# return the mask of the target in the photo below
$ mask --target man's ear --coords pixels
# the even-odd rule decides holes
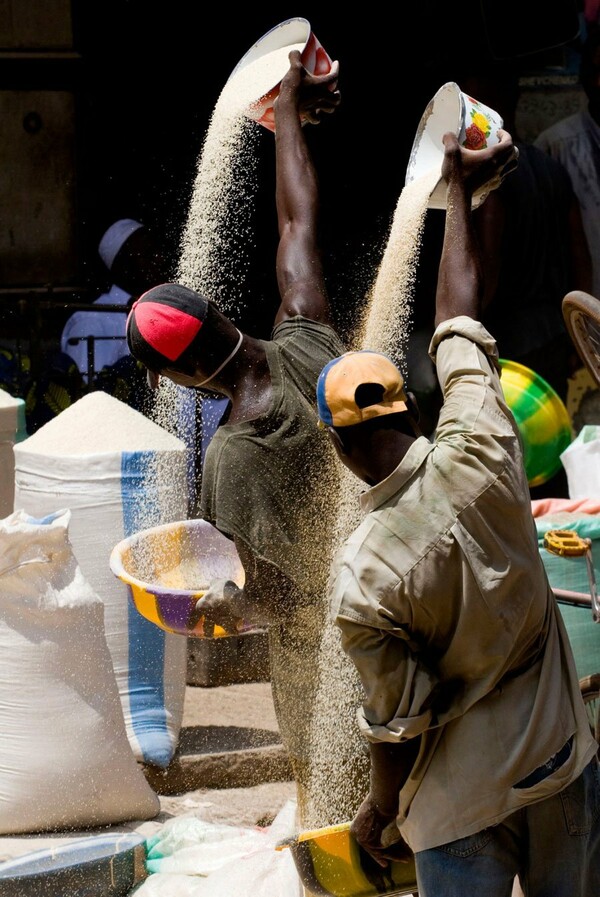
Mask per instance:
[[[146,369],[147,383],[150,388],[154,390],[158,389],[160,384],[160,375],[156,372]]]
[[[420,412],[415,394],[411,392],[407,391],[406,393],[406,397],[407,411],[418,425],[420,418]]]
[[[334,427],[328,426],[327,429],[330,437],[339,456],[343,456],[347,454],[343,441],[340,435]]]

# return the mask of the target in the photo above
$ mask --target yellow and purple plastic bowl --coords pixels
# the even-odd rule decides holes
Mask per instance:
[[[350,831],[351,822],[303,832],[294,838],[287,839],[276,846],[278,850],[290,848],[299,875],[306,889],[318,897],[377,897],[411,895],[417,893],[416,874],[414,859],[406,863],[393,862],[385,869],[379,866],[357,843]]]
[[[148,620],[167,632],[205,639],[203,616],[199,615],[196,606],[214,579],[232,579],[240,588],[244,583],[244,570],[233,542],[206,521],[197,519],[178,521],[140,531],[118,543],[112,550],[109,563],[112,573],[128,586],[131,598],[137,611]],[[228,634],[220,626],[215,626],[212,638],[224,637]]]
[[[530,487],[542,485],[553,477],[562,467],[561,454],[573,440],[572,422],[566,407],[560,397],[548,382],[528,367],[510,360],[499,359],[502,371],[501,382],[505,399],[515,418],[522,437],[525,469]]]

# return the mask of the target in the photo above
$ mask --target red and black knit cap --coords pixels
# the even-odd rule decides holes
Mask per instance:
[[[158,372],[173,366],[189,347],[201,329],[206,318],[209,304],[205,297],[191,289],[175,283],[165,283],[152,288],[146,292],[134,303],[128,316],[126,330],[128,346],[131,354],[151,371]]]

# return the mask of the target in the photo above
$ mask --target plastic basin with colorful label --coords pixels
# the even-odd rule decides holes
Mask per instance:
[[[428,199],[428,208],[446,209],[447,186],[441,175],[444,153],[443,135],[447,132],[453,132],[465,148],[476,150],[495,145],[498,141],[498,131],[503,125],[503,120],[499,113],[463,92],[456,82],[446,82],[436,93],[426,107],[419,123],[410,153],[405,179],[407,184],[424,176],[432,170],[439,174],[439,179]],[[472,198],[472,208],[477,208],[485,199],[490,191],[499,185],[500,177],[495,178],[475,191]]]
[[[230,579],[241,587],[245,578],[243,567],[233,542],[205,520],[184,520],[143,530],[123,540],[115,546],[110,555],[110,570],[129,587],[131,597],[138,612],[144,617],[165,631],[198,638],[205,638],[204,619],[198,612],[197,603],[215,579]],[[228,635],[220,626],[214,626],[214,638]]]
[[[296,837],[280,842],[277,849],[290,849],[301,880],[308,891],[318,897],[368,897],[416,894],[417,890],[414,860],[406,863],[393,862],[385,869],[378,865],[358,844],[350,832],[350,822],[304,832]]]
[[[544,379],[529,368],[514,361],[499,359],[502,371],[501,382],[505,399],[515,418],[523,440],[524,461],[529,487],[540,486],[553,477],[562,467],[560,456],[573,440],[573,433],[571,419],[565,405],[553,388]]]

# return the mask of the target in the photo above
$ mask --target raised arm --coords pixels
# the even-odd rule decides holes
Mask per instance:
[[[341,99],[337,89],[338,63],[334,62],[328,74],[320,76],[310,75],[303,66],[298,51],[291,51],[290,56],[290,68],[282,80],[279,93],[274,105],[276,156],[276,200],[279,234],[279,242],[276,260],[276,271],[281,303],[275,319],[276,324],[295,315],[300,315],[329,324],[329,305],[317,237],[319,204],[318,181],[301,122],[301,117],[311,123],[319,123],[322,114],[332,113]]]
[[[450,318],[464,314],[479,321],[482,305],[484,284],[480,248],[473,224],[471,212],[472,194],[482,185],[500,178],[515,166],[516,152],[510,134],[501,129],[499,143],[483,150],[468,150],[461,147],[454,133],[446,133],[443,139],[445,151],[442,174],[447,184],[447,205],[444,237],[437,281],[435,326]]]

